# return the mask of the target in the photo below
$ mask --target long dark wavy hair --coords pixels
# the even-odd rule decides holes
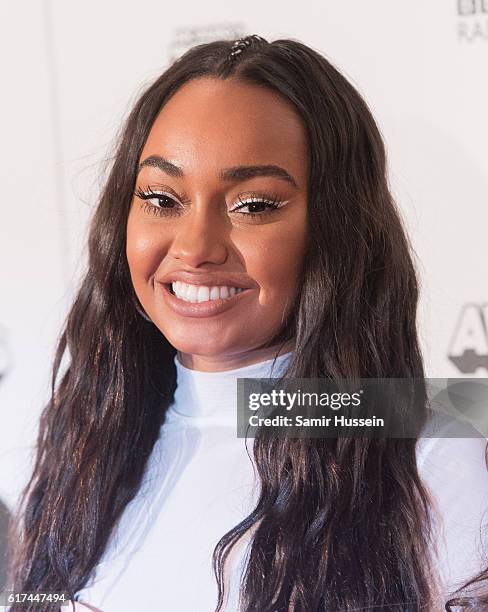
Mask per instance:
[[[411,247],[388,186],[385,150],[380,132],[364,100],[343,75],[321,54],[292,38],[269,41],[250,36],[237,54],[231,40],[221,40],[192,47],[143,91],[121,129],[112,165],[90,225],[88,266],[60,336],[53,365],[51,398],[42,412],[33,473],[22,494],[11,533],[10,583],[18,591],[68,591],[73,599],[88,582],[124,509],[138,492],[145,468],[176,388],[175,349],[154,324],[143,318],[130,278],[126,253],[126,225],[134,190],[139,157],[154,120],[165,103],[184,84],[197,77],[234,78],[273,89],[293,104],[308,131],[310,150],[308,215],[309,241],[298,293],[289,316],[268,346],[295,339],[295,349],[284,376],[329,378],[390,377],[423,379],[424,373],[416,326],[418,285]],[[250,556],[242,581],[242,610],[246,612],[304,612],[370,609],[411,611],[441,609],[436,574],[432,566],[433,540],[431,501],[417,470],[416,439],[337,438],[333,439],[271,439],[257,436],[253,446],[261,489],[256,507],[248,517],[222,537],[213,554],[220,609],[225,595],[223,571],[229,550],[245,532],[253,533]],[[11,610],[36,610],[14,605]]]

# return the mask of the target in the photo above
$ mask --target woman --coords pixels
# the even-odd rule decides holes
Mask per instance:
[[[23,501],[20,545],[13,546],[12,581],[17,590],[62,591],[106,612],[149,608],[159,610],[331,611],[373,608],[385,610],[443,610],[446,594],[436,568],[431,495],[419,472],[417,439],[269,439],[257,436],[251,454],[235,433],[235,385],[237,377],[424,377],[416,329],[417,282],[406,236],[387,185],[384,145],[373,117],[357,91],[325,58],[300,42],[251,36],[235,41],[219,41],[192,47],[141,95],[125,124],[110,174],[90,227],[89,265],[59,343],[54,366],[51,400],[42,415],[36,464]],[[66,352],[71,360],[62,376],[59,367]]]

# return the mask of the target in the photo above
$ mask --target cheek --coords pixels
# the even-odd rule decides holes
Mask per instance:
[[[127,235],[126,252],[129,268],[134,285],[139,286],[148,280],[155,272],[165,252],[165,247],[161,240],[159,233],[154,231],[148,224],[143,224],[134,219],[129,216],[127,227]]]
[[[296,223],[288,224],[275,232],[270,232],[269,236],[257,237],[247,251],[246,261],[248,274],[260,285],[259,299],[260,305],[273,307],[290,303],[295,294],[305,255],[306,235],[306,227],[302,219],[297,219]]]

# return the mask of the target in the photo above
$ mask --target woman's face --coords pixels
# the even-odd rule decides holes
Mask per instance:
[[[259,348],[280,329],[293,303],[304,259],[307,231],[308,142],[304,126],[292,105],[271,90],[232,79],[197,78],[182,86],[163,107],[153,125],[141,154],[135,194],[130,209],[127,231],[127,257],[135,292],[149,317],[179,353],[180,361],[188,367],[204,371],[216,371],[230,369],[272,357],[273,351]]]

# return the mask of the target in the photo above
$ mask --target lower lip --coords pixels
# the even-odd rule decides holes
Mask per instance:
[[[194,303],[185,301],[172,294],[168,286],[161,283],[156,284],[161,288],[164,299],[171,309],[177,314],[188,317],[211,317],[222,313],[234,307],[252,291],[251,289],[244,289],[240,292],[229,298],[220,298],[216,300],[209,300],[204,302]]]

